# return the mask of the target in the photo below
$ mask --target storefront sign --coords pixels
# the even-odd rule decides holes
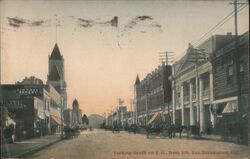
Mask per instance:
[[[40,88],[20,88],[19,90],[19,87],[16,91],[17,94],[20,95],[35,96],[42,96],[43,94],[43,90]]]

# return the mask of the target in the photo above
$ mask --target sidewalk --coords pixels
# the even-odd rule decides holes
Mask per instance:
[[[2,156],[0,157],[5,158],[15,158],[24,156],[28,154],[36,152],[46,147],[61,141],[60,135],[58,134],[54,135],[50,135],[39,138],[30,139],[23,141],[19,141],[12,144],[2,144],[1,146]]]
[[[223,141],[225,142],[222,137],[221,135],[216,134],[212,134],[210,135],[204,134],[200,136],[196,135],[191,135],[190,133],[188,137],[188,134],[185,132],[183,132],[181,136],[182,139],[187,139],[202,140],[206,140],[219,141]],[[176,139],[180,139],[179,134],[179,133],[174,134],[176,135],[175,137]],[[137,134],[141,134],[145,135],[144,134],[146,135],[146,132],[140,132]],[[168,138],[168,134],[167,136],[164,137],[167,138]],[[153,136],[155,136],[154,134]]]
[[[206,140],[222,141],[223,141],[221,135],[212,134],[208,135],[209,134],[204,134],[200,136],[194,135],[189,135],[188,137],[187,133],[182,133],[182,136],[185,138],[191,139]]]

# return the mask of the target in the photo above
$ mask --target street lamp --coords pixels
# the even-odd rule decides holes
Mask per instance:
[[[63,140],[63,98],[61,96],[61,110],[60,108],[61,112],[61,137]]]

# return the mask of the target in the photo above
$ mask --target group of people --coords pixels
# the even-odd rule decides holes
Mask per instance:
[[[77,128],[64,127],[64,137],[67,138],[74,138],[79,136],[80,134],[80,130],[81,129]]]

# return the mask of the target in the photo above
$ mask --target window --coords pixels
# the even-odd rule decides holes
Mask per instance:
[[[240,79],[243,83],[244,79],[244,65],[242,61],[240,63]]]
[[[229,65],[228,67],[227,65],[227,84],[232,84],[233,82],[233,65]]]

